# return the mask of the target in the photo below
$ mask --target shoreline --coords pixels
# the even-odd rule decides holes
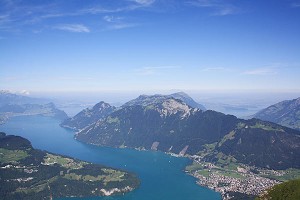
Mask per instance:
[[[261,194],[266,190],[282,182],[280,181],[262,176],[264,172],[279,174],[280,177],[284,174],[275,170],[263,169],[256,168],[252,166],[248,166],[240,163],[235,163],[239,166],[235,170],[224,168],[219,167],[211,163],[206,162],[197,160],[201,156],[185,154],[187,155],[178,154],[170,152],[166,152],[158,150],[148,149],[142,147],[136,148],[138,147],[118,146],[109,146],[90,143],[84,142],[76,138],[77,132],[74,132],[74,139],[81,142],[95,146],[107,147],[114,148],[124,148],[131,149],[139,151],[157,151],[169,155],[173,157],[177,157],[188,158],[192,163],[186,165],[182,171],[187,174],[197,179],[196,180],[195,184],[206,188],[214,191],[220,194],[222,200],[226,200],[230,199],[236,195],[240,196],[251,197],[259,196]],[[218,169],[208,175],[210,176],[203,176],[199,175],[197,170],[192,172],[186,169],[191,166],[196,162],[200,165],[207,165],[213,170]],[[220,171],[230,172],[239,177],[232,177],[228,175],[220,173]],[[261,174],[256,174],[251,172],[252,168],[259,169],[261,172]]]

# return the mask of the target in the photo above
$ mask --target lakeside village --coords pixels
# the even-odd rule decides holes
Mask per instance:
[[[267,190],[275,185],[282,183],[283,180],[288,179],[288,177],[299,176],[300,170],[274,170],[264,169],[252,166],[248,166],[244,164],[236,163],[230,164],[226,167],[221,167],[216,165],[212,163],[203,161],[203,157],[196,155],[191,156],[180,153],[181,154],[167,153],[172,156],[179,157],[186,157],[192,160],[193,162],[191,165],[187,166],[185,172],[193,176],[198,179],[196,183],[202,186],[207,187],[221,194],[223,200],[228,200],[234,197],[234,195],[240,193],[251,196],[259,196]]]
[[[262,169],[254,167],[250,167],[242,164],[235,169],[233,168],[229,169],[225,169],[208,162],[202,162],[200,156],[190,156],[191,159],[193,159],[193,166],[197,166],[199,169],[188,171],[190,170],[185,171],[198,179],[197,184],[207,187],[221,193],[223,200],[227,200],[233,198],[228,193],[240,193],[248,195],[258,196],[264,193],[268,189],[272,187],[277,184],[281,183],[281,181],[275,179],[267,178],[273,176],[283,176],[286,172],[280,171]],[[256,170],[256,173],[252,172]]]
[[[274,186],[283,182],[284,181],[293,179],[300,178],[300,169],[274,170],[252,166],[250,166],[240,163],[233,162],[221,163],[215,164],[203,160],[203,156],[197,155],[190,155],[186,154],[189,145],[187,145],[177,154],[170,152],[172,147],[165,153],[175,157],[186,157],[192,160],[192,164],[186,167],[185,172],[198,179],[196,183],[202,186],[207,187],[221,194],[223,200],[228,200],[232,198],[238,194],[243,194],[251,196],[259,196],[265,193],[265,191]],[[159,142],[154,142],[151,148],[151,150],[157,151],[158,149]],[[135,148],[137,150],[147,150],[144,148]]]

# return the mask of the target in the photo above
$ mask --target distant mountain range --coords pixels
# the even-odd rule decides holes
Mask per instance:
[[[67,114],[63,111],[56,108],[56,106],[52,103],[44,103],[48,101],[43,99],[33,98],[15,94],[5,91],[0,91],[0,124],[5,122],[7,120],[12,117],[26,115],[39,115],[52,117],[56,118],[60,120],[64,120],[68,118]]]
[[[260,111],[253,116],[255,118],[259,119],[276,123],[285,126],[295,129],[300,130],[300,97],[296,99],[283,101],[276,104],[270,106]]]
[[[12,93],[9,91],[4,90],[0,90],[0,106],[6,105],[8,104],[13,105],[30,104],[45,104],[50,102],[50,100],[38,98],[34,98],[27,96],[25,96],[17,94]]]
[[[53,103],[50,103],[46,104],[41,104],[43,105],[37,104],[28,104],[18,105],[12,104],[4,105],[0,107],[0,116],[5,116],[9,118],[11,117],[25,115],[39,115],[53,117],[62,120],[67,119],[68,117],[64,111],[57,109]]]
[[[0,132],[0,195],[2,200],[20,199],[25,200],[35,200],[68,197],[77,197],[106,196],[114,194],[123,194],[132,190],[139,186],[139,180],[134,174],[119,170],[78,160],[72,158],[50,153],[45,151],[34,149],[31,144],[27,139],[17,136],[10,135]]]
[[[175,98],[171,95],[142,95],[137,98],[126,103],[118,109],[114,109],[104,115],[97,121],[89,125],[78,132],[75,137],[79,140],[91,144],[107,146],[159,150],[183,155],[187,153],[192,155],[197,154],[202,155],[204,160],[213,161],[230,159],[241,163],[274,169],[284,169],[292,167],[300,168],[300,132],[269,122],[262,121],[257,119],[247,120],[238,119],[234,116],[221,113],[209,110],[205,111],[191,106],[185,102],[186,99]],[[87,117],[77,117],[77,121],[85,121]]]

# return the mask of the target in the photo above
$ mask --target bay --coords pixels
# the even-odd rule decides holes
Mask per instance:
[[[102,147],[85,144],[75,140],[73,131],[64,129],[59,126],[59,121],[50,117],[34,116],[22,116],[10,119],[6,124],[0,125],[0,131],[4,132],[11,135],[18,135],[29,139],[32,143],[33,147],[55,153],[73,157],[83,160],[129,171],[137,174],[141,181],[141,184],[139,188],[125,195],[108,197],[86,198],[72,198],[72,199],[121,200],[221,200],[221,195],[207,188],[196,185],[196,179],[183,172],[185,166],[191,162],[189,159],[173,157],[162,152],[144,151],[139,151],[132,149],[122,149],[106,147]],[[70,198],[63,198],[59,200],[66,200]]]

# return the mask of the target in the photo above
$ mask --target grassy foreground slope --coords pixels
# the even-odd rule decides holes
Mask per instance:
[[[267,193],[262,196],[258,198],[255,199],[258,200],[299,200],[300,198],[300,179],[296,179],[298,180],[292,180],[287,182],[281,183],[283,184],[275,185],[274,187],[267,191]]]

